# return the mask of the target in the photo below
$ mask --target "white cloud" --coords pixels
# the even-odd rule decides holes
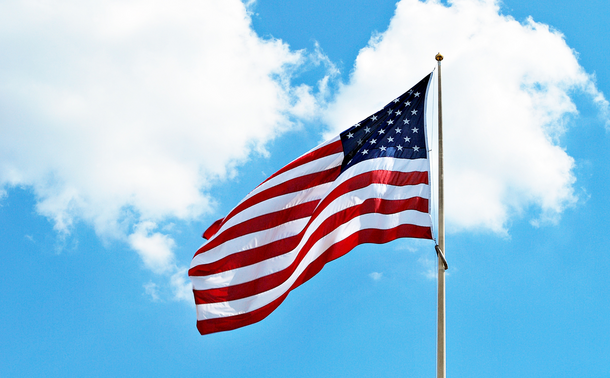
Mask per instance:
[[[99,236],[123,240],[139,253],[146,267],[171,279],[177,297],[184,297],[177,274],[182,269],[174,265],[174,240],[168,235],[153,231],[158,225],[173,219],[190,220],[213,208],[214,200],[205,192],[213,182],[231,176],[236,166],[245,162],[254,151],[265,153],[264,144],[295,125],[295,117],[310,119],[317,108],[315,91],[306,86],[291,87],[290,76],[310,59],[303,51],[291,51],[283,41],[261,39],[252,31],[247,5],[238,0],[213,1],[123,0],[96,2],[70,0],[8,1],[0,3],[0,155],[0,198],[10,186],[29,186],[37,198],[36,211],[52,220],[62,240],[70,233],[76,222],[83,221],[93,226]],[[317,50],[312,59],[314,64],[320,64]]]
[[[151,281],[146,284],[143,285],[143,286],[145,290],[145,294],[149,295],[152,301],[155,302],[159,301],[160,299],[158,288],[157,284]]]
[[[214,207],[214,199],[205,193],[212,183],[227,177],[255,151],[264,153],[266,143],[303,120],[313,120],[331,94],[329,84],[339,72],[317,46],[312,54],[292,50],[282,41],[261,39],[252,31],[247,5],[239,1],[140,0],[92,2],[35,0],[0,2],[0,199],[10,186],[31,186],[37,199],[37,211],[53,220],[57,232],[67,236],[79,220],[91,224],[99,235],[123,240],[140,255],[147,268],[167,278],[175,299],[192,299],[184,267],[177,266],[169,221],[193,219]],[[573,159],[558,145],[567,115],[577,113],[568,93],[575,88],[588,93],[606,116],[608,105],[559,33],[531,20],[523,24],[500,14],[494,1],[456,0],[449,8],[433,1],[402,0],[386,32],[378,35],[359,54],[352,76],[325,111],[325,118],[335,131],[367,115],[430,71],[436,51],[445,53],[444,71],[448,220],[453,229],[489,229],[503,233],[510,216],[532,206],[540,208],[540,219],[552,219],[573,202]],[[327,71],[315,90],[305,85],[291,86],[291,75],[306,65],[323,65]],[[157,285],[144,287],[153,298],[159,293]]]
[[[164,295],[170,296],[175,300],[191,303],[193,299],[192,286],[187,274],[188,268],[177,265],[174,252],[177,243],[168,235],[153,231],[158,228],[155,223],[148,221],[135,224],[133,233],[129,235],[127,239],[129,246],[139,254],[147,269],[166,278],[169,284],[167,289],[171,292],[164,291]],[[159,288],[157,284],[151,283],[144,285],[146,293],[150,295],[153,301],[158,301],[161,296]]]
[[[204,192],[214,180],[228,176],[235,165],[245,161],[253,151],[264,151],[265,143],[290,127],[293,112],[305,118],[314,110],[312,93],[305,87],[291,88],[288,75],[306,59],[302,52],[293,52],[282,41],[261,39],[252,31],[245,5],[238,0],[215,2],[187,0],[172,2],[164,0],[86,2],[66,0],[58,2],[3,2],[0,6],[0,45],[4,56],[0,64],[0,189],[12,185],[30,185],[38,198],[37,211],[53,220],[57,231],[68,233],[77,219],[92,223],[99,234],[122,237],[133,222],[168,218],[191,219],[210,209],[214,201]]]
[[[368,46],[360,51],[348,84],[342,86],[334,102],[328,107],[326,118],[334,133],[360,120],[415,83],[435,67],[434,57],[438,51],[443,52],[443,110],[445,150],[446,204],[448,226],[449,230],[480,229],[505,233],[509,219],[529,208],[538,208],[537,220],[554,220],[567,207],[575,203],[573,166],[575,162],[559,144],[568,117],[578,113],[569,95],[574,89],[586,93],[599,107],[601,116],[608,115],[608,102],[596,88],[592,79],[578,63],[576,53],[568,46],[560,33],[531,19],[521,24],[509,16],[501,15],[496,0],[455,0],[446,6],[437,1],[402,0],[398,7],[387,31],[372,38]]]
[[[175,247],[175,242],[170,236],[159,233],[151,233],[157,226],[154,222],[147,221],[138,224],[134,227],[135,231],[128,237],[128,242],[131,248],[135,250],[141,257],[146,267],[156,273],[161,274],[173,270],[174,264],[174,255],[173,250]]]
[[[432,259],[426,256],[422,256],[417,260],[422,266],[423,269],[422,274],[426,279],[431,280],[436,280],[438,275],[437,259]]]
[[[377,272],[373,272],[369,274],[369,277],[375,281],[378,281],[382,279],[383,275],[383,273]]]
[[[173,299],[180,300],[188,302],[186,303],[194,304],[193,300],[193,296],[192,285],[188,277],[186,268],[177,269],[171,277],[170,282],[173,293]]]

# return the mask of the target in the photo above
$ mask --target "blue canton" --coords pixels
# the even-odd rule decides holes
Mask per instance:
[[[342,171],[357,163],[370,159],[380,157],[389,157],[405,159],[412,159],[427,158],[427,152],[425,122],[425,101],[428,84],[432,74],[430,74],[409,90],[388,104],[381,110],[358,123],[340,134],[345,158],[342,165]]]

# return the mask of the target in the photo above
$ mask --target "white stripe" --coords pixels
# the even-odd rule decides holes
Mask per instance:
[[[315,188],[327,188],[328,186],[335,187],[351,178],[360,174],[374,170],[390,170],[398,172],[418,172],[429,171],[429,161],[426,159],[417,159],[413,160],[384,157],[368,160],[357,164],[342,173],[334,182],[321,185]],[[251,215],[242,217],[241,214],[249,209],[245,209],[226,222],[208,242],[222,234],[225,230],[241,221],[245,221],[255,216],[263,215],[281,208],[273,202],[273,198],[252,206],[257,208],[260,213],[252,211]],[[290,195],[299,196],[299,192],[292,194],[288,194],[284,197],[287,202],[291,200]],[[316,189],[312,188],[312,199],[319,195]],[[270,204],[270,209],[264,209],[264,203]],[[232,220],[238,217],[238,220]],[[245,201],[243,199],[240,203]],[[279,196],[275,198],[283,197]]]
[[[267,244],[279,239],[272,239],[269,237],[261,237],[267,231],[263,230],[258,232],[243,236],[227,241],[216,247],[203,253],[196,255],[190,267],[215,261],[225,257],[229,254],[262,245]],[[244,217],[244,221],[257,214],[261,215],[272,211],[276,211],[284,200],[290,203],[294,199],[298,201],[299,193],[276,197],[254,206],[256,208],[248,217]],[[418,192],[410,192],[414,189],[406,189],[406,192],[396,192],[398,197],[388,197],[377,195],[374,197],[390,199],[409,198],[417,196],[429,199],[430,194],[428,185],[422,184],[416,187],[423,188]],[[333,183],[326,184],[304,191],[306,196],[308,194],[312,197],[309,199],[323,198],[328,187],[334,187],[342,182],[338,180]],[[294,223],[289,227],[280,230],[276,228],[272,229],[272,234],[291,236],[298,234],[302,229],[303,223],[299,221]],[[379,184],[374,184],[367,187],[351,192],[350,196],[361,196],[365,198],[373,196],[371,194],[363,191],[373,190],[376,192],[380,192],[391,187]],[[352,170],[346,175],[347,179],[354,175],[364,173],[356,170]],[[356,203],[352,201],[346,201],[344,205],[337,209],[341,210]],[[334,200],[334,205],[347,198],[345,194]],[[235,224],[230,219],[227,228]],[[417,164],[416,168],[420,168],[421,164]],[[324,218],[324,213],[319,215]],[[406,186],[402,188],[408,188],[411,186]],[[220,230],[217,235],[223,232]],[[326,214],[330,210],[325,210]],[[270,209],[266,209],[267,205]]]
[[[327,206],[318,216],[304,236],[304,240],[328,217],[341,210],[360,204],[368,198],[381,198],[389,200],[404,199],[416,197],[430,199],[430,185],[422,184],[410,186],[392,186],[384,184],[372,184],[364,188],[348,192],[338,197]],[[201,264],[208,263],[221,259],[231,254],[273,242],[280,239],[298,234],[308,222],[308,218],[302,218],[270,229],[248,234],[226,241],[218,246],[196,256],[193,260],[191,267]]]
[[[267,189],[281,184],[292,179],[310,174],[327,170],[341,165],[344,157],[343,152],[341,152],[324,157],[296,167],[280,174],[261,184],[246,197],[246,199],[257,193]]]
[[[209,263],[223,258],[230,254],[259,246],[267,244],[280,239],[298,234],[306,224],[309,217],[285,223],[276,227],[247,234],[226,241],[216,247],[195,256],[191,264],[191,267],[201,264]],[[241,221],[246,221],[255,217],[286,208],[312,200],[320,199],[324,197],[332,183],[328,183],[300,192],[292,193],[276,197],[260,203],[244,211],[228,221],[216,235],[220,235],[224,230],[229,228]],[[261,236],[268,232],[269,236]]]
[[[201,290],[222,287],[244,283],[285,269],[291,265],[301,249],[313,232],[330,216],[349,207],[358,205],[370,198],[381,198],[389,200],[394,200],[410,198],[418,196],[429,199],[430,189],[428,185],[422,184],[411,186],[397,187],[384,184],[374,184],[364,188],[346,193],[336,199],[324,209],[308,229],[296,248],[280,256],[247,266],[216,274],[200,277],[191,276],[194,289]],[[240,243],[225,243],[215,248],[223,250],[225,256],[236,251],[224,248],[226,244],[234,248],[239,247]],[[249,244],[262,245],[254,238],[248,241]],[[204,255],[213,250],[200,254]]]
[[[319,240],[315,244],[288,280],[271,290],[246,298],[224,302],[197,305],[197,319],[202,320],[235,315],[256,310],[270,303],[285,293],[310,264],[331,246],[336,243],[363,229],[390,229],[402,224],[414,224],[426,227],[431,227],[431,215],[410,210],[395,214],[385,215],[376,213],[366,214],[351,220]]]
[[[426,159],[416,159],[412,160],[408,159],[400,159],[389,157],[381,157],[378,158],[367,160],[354,165],[343,172],[341,174],[334,183],[337,186],[343,182],[360,174],[372,171],[383,170],[407,173],[410,172],[429,172],[429,161]]]
[[[221,259],[231,254],[258,247],[286,238],[296,235],[307,225],[310,217],[308,217],[285,223],[273,228],[245,235],[229,240],[215,248],[195,256],[192,261],[191,268],[202,264],[207,264]]]
[[[236,205],[234,209],[238,207],[244,202],[253,196],[271,187],[279,185],[288,180],[299,177],[303,175],[323,171],[335,167],[340,166],[343,158],[343,154],[339,153],[313,161],[286,172],[262,184],[251,192]],[[262,215],[276,210],[268,210],[258,213],[249,210],[260,204],[256,205],[249,207],[234,215],[208,240],[208,242],[214,239],[223,233],[227,229],[233,225],[251,217]],[[333,182],[323,184],[311,189],[315,191],[313,198],[319,195],[315,188],[324,187],[328,187]],[[298,197],[300,192],[293,192],[285,195]],[[246,211],[255,215],[244,216],[240,215]],[[271,206],[271,209],[282,209],[290,206],[280,207]],[[301,192],[307,192],[307,189]],[[290,198],[285,201],[289,202]],[[278,181],[281,177],[282,181]],[[267,202],[271,199],[262,202]],[[303,200],[301,203],[307,201]],[[239,218],[235,220],[238,216]]]
[[[225,225],[222,226],[223,230],[219,230],[219,233],[237,224],[259,216],[285,209],[307,202],[324,198],[333,184],[332,181],[315,187],[298,192],[290,193],[268,199],[246,209],[227,221]]]

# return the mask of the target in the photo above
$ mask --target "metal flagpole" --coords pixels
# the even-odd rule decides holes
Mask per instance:
[[[439,187],[438,192],[438,245],[435,247],[438,255],[438,287],[437,310],[437,378],[446,378],[446,335],[445,330],[446,326],[445,315],[445,271],[447,268],[447,263],[445,257],[445,230],[444,207],[444,185],[443,162],[443,143],[442,120],[442,101],[441,78],[441,63],[443,57],[439,52],[435,57],[438,64],[438,183]]]

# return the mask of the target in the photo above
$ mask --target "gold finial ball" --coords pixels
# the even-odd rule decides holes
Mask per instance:
[[[439,53],[435,56],[436,61],[440,61],[439,62],[443,60],[443,56]]]

